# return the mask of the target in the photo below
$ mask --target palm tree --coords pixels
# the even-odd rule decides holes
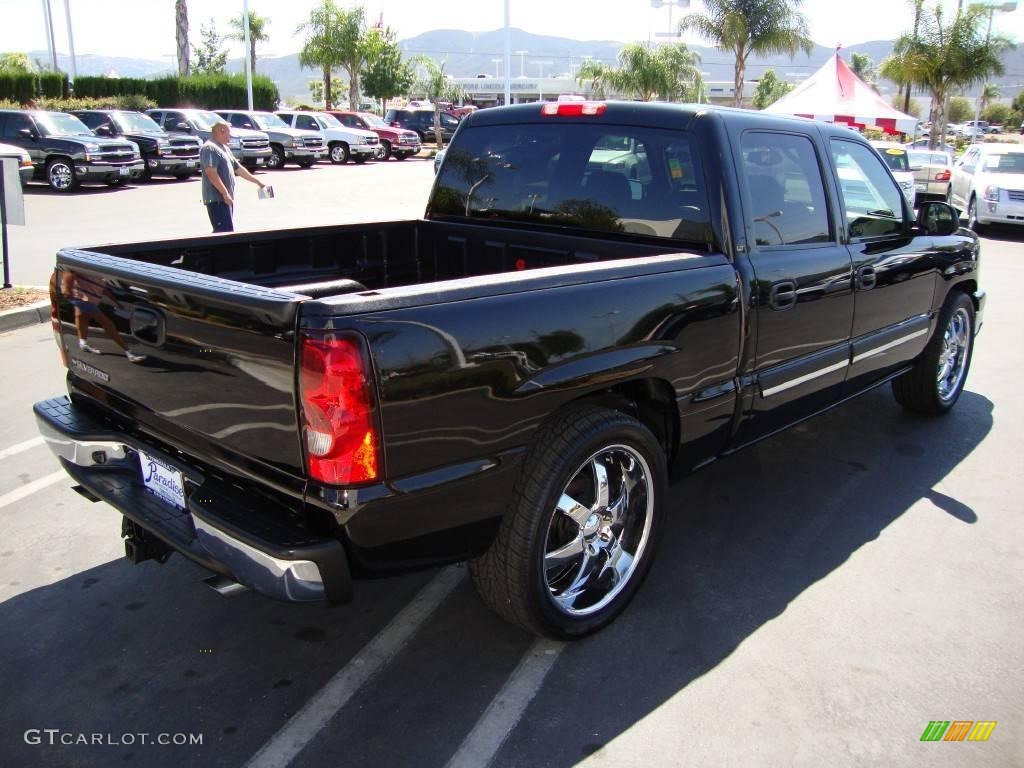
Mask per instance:
[[[975,6],[957,13],[951,23],[946,23],[941,2],[922,16],[920,35],[908,57],[907,72],[911,83],[929,91],[932,98],[934,117],[930,137],[930,146],[934,147],[944,134],[947,121],[947,98],[955,92],[984,82],[987,77],[1003,74],[1002,54],[1013,46],[1006,38],[997,35],[987,39],[983,31],[985,8]]]
[[[265,42],[270,39],[266,29],[270,22],[268,18],[261,16],[251,9],[248,14],[249,18],[249,54],[251,65],[251,70],[254,74],[256,70],[256,44]],[[245,42],[244,15],[240,14],[237,18],[233,18],[228,22],[232,30],[225,38]]]
[[[360,96],[359,76],[366,64],[370,46],[366,38],[365,10],[361,5],[349,10],[340,10],[339,15],[340,25],[338,30],[337,51],[339,58],[339,66],[349,75],[349,109],[359,110]]]
[[[752,54],[765,55],[787,53],[793,58],[800,49],[809,54],[813,49],[806,17],[798,10],[803,0],[704,0],[705,13],[685,15],[678,28],[680,33],[694,32],[720,49],[734,54],[734,106],[741,107],[747,59]]]
[[[465,90],[452,82],[448,75],[444,73],[445,61],[439,65],[430,58],[422,56],[412,58],[411,63],[422,67],[423,75],[412,87],[415,92],[424,94],[425,98],[433,104],[434,118],[434,129],[437,149],[443,148],[443,140],[440,123],[440,101],[448,101],[453,103],[463,100],[466,96]]]
[[[321,5],[313,8],[307,21],[297,27],[296,34],[305,33],[307,38],[299,55],[300,68],[321,69],[323,78],[325,109],[332,109],[331,72],[342,64],[342,57],[340,51],[340,32],[342,25],[342,12],[335,4],[333,0],[322,0]]]
[[[613,67],[600,62],[588,61],[578,71],[577,78],[580,85],[588,83],[592,92],[600,98],[604,98],[609,92],[616,93],[648,101],[659,97],[669,101],[700,101],[703,93],[703,83],[699,67],[700,56],[682,44],[672,44],[653,49],[641,43],[631,43],[624,46],[619,53],[619,67]]]
[[[1001,87],[994,83],[986,83],[981,89],[979,96],[979,105],[978,110],[979,114],[983,113],[988,105],[994,100],[998,100],[1001,96]]]
[[[877,75],[877,71],[870,56],[866,54],[856,53],[852,53],[850,59],[850,67],[854,74],[871,87],[877,91],[875,83],[875,79]]]
[[[190,71],[188,29],[188,17],[187,0],[175,0],[175,21],[178,70],[180,76],[188,76]]]

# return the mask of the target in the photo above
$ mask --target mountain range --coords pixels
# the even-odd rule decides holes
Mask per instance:
[[[503,74],[504,30],[476,33],[454,30],[433,30],[398,42],[406,56],[423,55],[445,64],[445,72],[456,77]],[[511,51],[527,51],[523,56],[512,54],[512,77],[569,76],[587,57],[613,64],[624,43],[613,41],[584,41],[534,34],[513,27],[511,31]],[[276,81],[283,101],[309,101],[308,82],[320,78],[319,72],[300,69],[297,54],[257,59],[257,71]],[[77,71],[83,75],[103,75],[113,72],[122,77],[150,77],[175,71],[174,62],[91,54],[77,55]],[[747,79],[756,79],[769,67],[782,79],[796,82],[817,70],[834,52],[835,48],[816,45],[810,55],[800,54],[792,60],[786,55],[751,57],[747,70]],[[705,80],[709,82],[733,82],[733,61],[730,55],[717,49],[695,45],[690,47],[700,54]],[[1004,98],[1011,99],[1024,84],[1024,48],[1008,52],[1005,61],[1006,75],[992,80],[1003,87]],[[846,57],[855,52],[867,54],[877,66],[892,50],[893,41],[880,40],[844,47],[841,52]],[[228,61],[228,71],[243,72],[244,60],[239,58]],[[69,68],[68,56],[58,55],[58,65],[66,72]],[[29,57],[46,61],[46,52],[31,51]],[[882,91],[895,91],[893,84],[882,82]]]

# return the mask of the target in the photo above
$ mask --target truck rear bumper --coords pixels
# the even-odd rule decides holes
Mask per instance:
[[[71,478],[91,495],[110,504],[128,518],[192,561],[272,598],[294,602],[326,599],[340,603],[351,599],[351,581],[345,552],[339,540],[314,536],[301,522],[286,519],[279,507],[270,509],[252,504],[255,494],[246,494],[244,500],[228,485],[206,477],[203,471],[137,436],[116,430],[65,397],[38,402],[33,408],[40,432]],[[145,489],[139,460],[140,450],[182,473],[186,490],[186,508],[182,510]]]

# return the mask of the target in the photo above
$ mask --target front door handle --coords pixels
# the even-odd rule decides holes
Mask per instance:
[[[857,272],[857,285],[860,290],[869,290],[875,287],[877,283],[877,275],[874,267],[870,265],[860,267]]]
[[[770,289],[769,298],[769,302],[772,309],[779,310],[786,310],[791,308],[796,305],[797,299],[796,282],[789,280],[785,280],[773,284]]]

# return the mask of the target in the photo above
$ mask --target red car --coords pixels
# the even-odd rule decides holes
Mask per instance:
[[[373,131],[380,137],[380,148],[378,152],[378,159],[385,160],[393,156],[398,160],[403,160],[418,153],[421,148],[421,142],[418,134],[414,131],[391,126],[372,113],[331,110],[327,112],[334,116],[345,126]]]

